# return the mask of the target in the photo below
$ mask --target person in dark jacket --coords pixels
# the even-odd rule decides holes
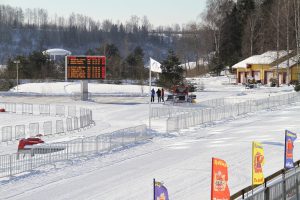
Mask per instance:
[[[161,92],[161,98],[164,103],[164,89],[162,87]]]
[[[155,90],[153,88],[151,91],[151,102],[154,102]]]
[[[156,93],[158,98],[158,102],[161,102],[161,90],[159,88]]]

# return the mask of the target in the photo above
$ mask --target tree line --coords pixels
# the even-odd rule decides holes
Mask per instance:
[[[209,0],[207,3],[207,11],[202,15],[204,24],[213,34],[214,53],[214,58],[212,63],[213,67],[218,71],[227,66],[231,66],[242,59],[256,54],[260,54],[270,50],[286,50],[288,51],[293,50],[299,54],[300,18],[300,4],[299,0],[239,0],[235,1],[231,0]]]
[[[260,54],[270,50],[295,50],[299,53],[300,39],[300,0],[207,0],[207,7],[205,11],[199,14],[198,20],[181,25],[175,24],[171,26],[153,26],[146,16],[140,17],[132,15],[129,21],[115,23],[109,20],[99,21],[83,15],[74,13],[67,17],[56,16],[50,16],[45,9],[24,9],[0,5],[0,63],[4,63],[18,56],[28,57],[35,51],[40,52],[49,48],[60,47],[71,51],[74,55],[79,54],[95,55],[99,54],[108,56],[108,79],[118,79],[127,78],[142,79],[147,76],[143,69],[145,64],[150,56],[161,62],[169,56],[170,48],[178,58],[180,63],[187,63],[195,60],[198,66],[192,75],[197,75],[211,71],[218,73],[226,66],[231,66],[240,60],[255,54]],[[182,68],[185,72],[191,67],[187,64]],[[53,76],[60,73],[59,69]],[[204,64],[208,63],[208,66],[200,66]],[[40,76],[44,73],[36,73]]]

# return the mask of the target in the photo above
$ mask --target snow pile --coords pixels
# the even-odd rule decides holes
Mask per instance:
[[[79,82],[55,82],[51,83],[33,83],[23,84],[18,86],[18,92],[29,93],[46,94],[56,94],[65,95],[77,93],[80,93],[81,87],[81,83]],[[104,84],[90,83],[89,82],[88,87],[90,93],[99,94],[137,94],[144,95],[149,93],[149,86],[133,85],[124,85],[108,84]],[[15,86],[14,88],[10,90],[12,92],[16,92],[17,90]]]

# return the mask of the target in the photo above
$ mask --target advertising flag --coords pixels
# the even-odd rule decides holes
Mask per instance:
[[[297,137],[296,133],[294,133],[290,131],[286,130],[285,133],[285,144],[284,161],[284,168],[289,169],[294,167],[293,156],[293,152],[294,144],[293,144]]]
[[[155,60],[151,58],[150,59],[150,68],[152,72],[162,73],[161,66],[161,64]]]
[[[259,185],[264,183],[263,166],[265,162],[264,153],[263,147],[261,143],[255,142],[253,142],[252,145],[252,185]]]
[[[169,200],[167,188],[160,182],[154,181],[154,200]]]
[[[230,193],[228,185],[228,167],[225,161],[217,158],[212,158],[212,168],[211,187],[211,200],[230,200]]]

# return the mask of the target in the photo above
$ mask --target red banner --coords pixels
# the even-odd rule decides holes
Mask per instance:
[[[212,158],[212,168],[211,187],[211,200],[230,200],[230,193],[228,185],[228,167],[225,161],[217,158]]]

